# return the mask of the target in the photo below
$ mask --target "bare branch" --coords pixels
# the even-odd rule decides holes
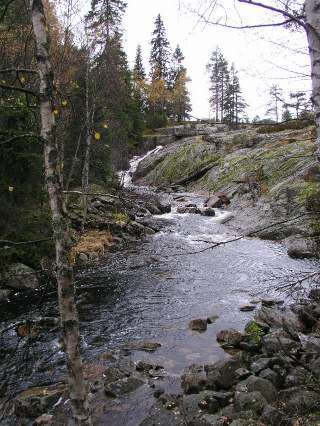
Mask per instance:
[[[7,244],[15,246],[26,245],[36,244],[38,243],[45,242],[53,240],[53,237],[50,237],[50,238],[35,240],[26,241],[20,242],[16,242],[8,240],[0,240],[0,244]],[[4,249],[6,248],[1,248]]]
[[[0,74],[11,73],[11,72],[20,73],[25,73],[38,74],[38,71],[36,70],[21,68],[9,68],[7,69],[0,69]]]
[[[305,24],[302,20],[303,16],[296,16],[289,12],[285,10],[279,9],[273,6],[262,3],[257,1],[251,0],[237,0],[241,3],[252,5],[263,8],[269,10],[273,12],[279,13],[286,17],[295,22],[301,26],[305,29],[306,29],[306,25]]]
[[[38,98],[39,96],[39,94],[29,89],[16,87],[16,86],[5,85],[1,83],[0,86],[1,89],[5,90],[18,91],[24,93],[29,94]]]
[[[25,138],[30,137],[32,137],[40,140],[43,141],[42,137],[39,135],[32,133],[27,133],[25,134],[17,135],[10,138],[6,140],[0,142],[0,145],[6,144],[12,142],[16,140]]]

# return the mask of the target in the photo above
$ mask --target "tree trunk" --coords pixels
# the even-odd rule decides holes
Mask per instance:
[[[76,309],[74,291],[73,272],[68,260],[68,254],[70,241],[68,221],[66,216],[63,195],[63,191],[59,169],[59,155],[55,135],[55,123],[53,111],[53,75],[49,52],[49,39],[47,33],[47,25],[42,0],[30,0],[30,6],[32,22],[36,43],[36,57],[40,80],[40,99],[41,133],[44,143],[45,178],[48,191],[56,250],[57,278],[60,316],[64,340],[66,360],[68,370],[69,388],[74,418],[77,425],[92,425],[88,412],[86,387],[83,375],[83,370],[79,347],[79,324]]]
[[[316,143],[317,147],[316,154],[318,161],[320,161],[320,0],[305,0],[305,23],[308,40],[309,51],[311,62],[312,95],[312,101],[314,106],[316,130],[317,130],[317,138]]]
[[[89,104],[89,73],[90,59],[89,46],[88,48],[88,52],[86,68],[86,145],[82,176],[82,189],[83,193],[88,193],[89,181],[90,154],[91,146],[91,124]],[[84,194],[83,199],[83,211],[82,230],[83,232],[86,223],[88,208],[88,196]]]

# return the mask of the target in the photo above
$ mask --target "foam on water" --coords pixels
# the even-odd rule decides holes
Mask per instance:
[[[141,156],[135,156],[129,163],[129,168],[127,171],[123,171],[119,172],[119,176],[122,183],[123,182],[124,187],[129,187],[134,186],[132,182],[132,177],[136,170],[137,170],[139,163],[151,155],[155,154],[161,150],[164,147],[160,145],[155,148],[155,149],[148,151],[145,155]]]

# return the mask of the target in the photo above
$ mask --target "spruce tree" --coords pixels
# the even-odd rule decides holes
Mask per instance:
[[[207,71],[209,72],[211,97],[210,98],[210,104],[212,108],[215,113],[215,117],[216,121],[223,121],[224,117],[224,108],[229,76],[228,67],[228,63],[224,57],[220,49],[217,47],[213,52],[211,56],[210,60],[207,66]]]
[[[145,70],[143,65],[142,52],[141,45],[138,45],[137,47],[135,61],[133,72],[133,78],[135,82],[141,81],[145,80],[146,76]]]
[[[151,46],[150,63],[151,69],[150,76],[152,81],[157,80],[163,80],[167,82],[169,69],[170,55],[170,45],[167,39],[165,28],[160,13],[155,20],[155,28],[152,35]]]
[[[234,64],[232,64],[229,72],[226,77],[226,90],[224,107],[225,115],[225,121],[230,124],[238,124],[240,119],[241,114],[244,112],[246,105],[242,96],[238,74]]]
[[[178,44],[173,54],[171,71],[170,74],[170,114],[174,120],[179,121],[185,120],[189,117],[189,113],[192,109],[191,105],[190,96],[187,88],[187,84],[190,80],[187,75],[187,71],[183,63],[185,58],[179,45]]]
[[[122,18],[124,13],[126,9],[127,3],[122,0],[91,0],[91,9],[88,15],[88,18],[91,23],[91,27],[94,31],[94,33],[97,43],[103,45],[111,39],[114,35],[118,33],[121,26]]]

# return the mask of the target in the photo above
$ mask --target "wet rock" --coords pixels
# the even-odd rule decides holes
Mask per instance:
[[[310,329],[311,328],[317,323],[320,318],[320,305],[316,303],[307,303],[309,304],[302,305],[296,308],[296,311],[298,315],[300,320],[303,322],[306,327]]]
[[[276,426],[281,425],[283,420],[285,416],[283,412],[277,409],[270,405],[266,405],[262,413],[260,420],[267,425],[274,426]]]
[[[123,379],[127,377],[127,373],[124,372],[118,368],[114,367],[107,367],[104,374],[105,376],[105,381],[104,379],[105,384],[108,384],[113,383],[119,380]]]
[[[0,281],[6,286],[15,289],[19,290],[30,289],[35,289],[39,287],[39,283],[36,272],[28,266],[21,263],[11,264],[7,271],[0,276]]]
[[[316,256],[317,250],[317,246],[314,240],[310,238],[306,238],[300,235],[296,235],[286,239],[285,242],[287,248],[287,252],[290,257],[302,259],[303,258],[312,258]]]
[[[247,379],[252,373],[248,370],[244,368],[240,368],[235,371],[237,372],[235,372],[238,379],[240,381]]]
[[[320,395],[316,392],[303,389],[300,389],[297,393],[290,398],[287,405],[289,411],[300,414],[307,414],[313,411],[318,411],[320,408]]]
[[[310,376],[310,374],[305,368],[301,367],[297,366],[299,367],[291,368],[285,378],[285,382],[284,383],[286,387],[291,387],[303,385],[306,381],[308,376]],[[312,363],[311,365],[311,371],[312,369]]]
[[[125,346],[124,349],[129,350],[133,350],[149,352],[153,352],[160,348],[162,346],[161,344],[157,342],[148,341],[145,341],[141,342],[132,342],[132,343]]]
[[[263,370],[269,367],[269,366],[271,362],[270,358],[261,358],[256,361],[252,363],[250,368],[253,373],[258,374]]]
[[[220,208],[224,206],[226,206],[230,204],[230,200],[226,194],[221,192],[217,192],[215,193],[205,201],[204,205],[207,207],[214,208]]]
[[[201,214],[202,216],[213,217],[215,216],[215,210],[212,208],[208,208],[210,207],[202,209],[201,210]]]
[[[139,361],[136,366],[136,370],[142,372],[148,372],[155,367],[151,364],[143,361]]]
[[[313,288],[309,293],[308,298],[317,302],[320,302],[320,288]]]
[[[241,382],[236,386],[236,390],[242,392],[260,392],[263,396],[269,403],[274,401],[277,397],[277,391],[273,384],[268,380],[258,377],[252,375],[246,380]]]
[[[201,214],[201,210],[196,207],[188,207],[184,206],[182,207],[178,207],[177,209],[177,213],[182,214]]]
[[[217,340],[222,347],[225,348],[238,348],[243,336],[241,333],[233,329],[229,329],[231,330],[224,330],[220,331],[217,335]]]
[[[53,415],[45,414],[42,415],[35,419],[35,425],[45,425],[49,426],[53,425]]]
[[[262,345],[263,349],[266,353],[270,355],[280,352],[285,353],[289,353],[293,354],[300,350],[301,346],[299,343],[287,337],[279,335],[279,333],[274,332],[266,335],[262,339]]]
[[[279,305],[283,305],[284,301],[283,300],[267,299],[262,299],[261,301],[261,305],[265,307],[271,307]]]
[[[269,368],[266,368],[259,373],[259,377],[260,377],[267,380],[272,383],[275,387],[279,387],[281,384],[282,380],[277,372],[276,372]]]
[[[241,341],[239,347],[241,349],[247,352],[253,353],[257,353],[260,352],[261,347],[260,343],[256,343],[255,341]]]
[[[161,395],[165,393],[165,390],[163,388],[159,388],[155,390],[153,396],[158,399]]]
[[[290,309],[278,307],[279,306],[275,306],[270,308],[263,307],[259,310],[255,316],[255,320],[260,323],[264,323],[270,327],[282,328],[284,323],[292,329],[299,331],[304,331],[305,328],[298,315]]]
[[[0,303],[6,302],[8,301],[11,294],[12,294],[12,290],[6,289],[0,289]]]
[[[198,418],[201,410],[206,411],[212,414],[219,410],[219,404],[214,398],[210,398],[210,392],[202,392],[198,394],[188,395],[184,396],[182,403],[182,409],[188,423],[188,424]]]
[[[257,391],[247,393],[245,392],[235,392],[235,409],[238,411],[252,411],[255,413],[260,414],[266,406],[268,404],[267,401],[261,393]]]
[[[207,318],[207,322],[208,324],[212,324],[216,322],[219,317],[218,315],[213,315]]]
[[[186,394],[198,393],[206,387],[207,383],[207,377],[205,372],[203,366],[192,365],[187,368],[181,378],[181,386],[183,390]]]
[[[189,324],[189,328],[192,330],[197,331],[206,331],[207,329],[207,320],[205,319],[194,319],[196,320],[192,320]]]
[[[121,397],[121,396],[132,392],[144,385],[143,381],[134,377],[128,377],[109,384],[105,383],[104,389],[106,395],[114,398],[117,397]]]
[[[205,207],[214,208],[222,208],[224,204],[221,198],[217,196],[212,196],[206,200],[204,204]]]
[[[231,359],[220,361],[212,365],[204,366],[207,373],[207,384],[208,388],[215,390],[216,389],[221,389],[228,390],[237,383],[238,377],[236,371],[241,367],[241,363],[239,359],[235,358],[231,358]]]
[[[245,305],[240,306],[239,310],[242,312],[250,312],[254,310],[255,310],[256,306],[247,304]]]
[[[181,416],[177,415],[175,411],[168,410],[164,407],[158,402],[153,408],[152,406],[151,412],[138,426],[157,426],[161,425],[172,426],[185,426],[185,421]]]
[[[66,385],[62,384],[43,387],[37,387],[31,388],[23,392],[16,397],[14,403],[14,410],[17,417],[32,418],[36,418],[47,412],[60,398],[66,390]]]

